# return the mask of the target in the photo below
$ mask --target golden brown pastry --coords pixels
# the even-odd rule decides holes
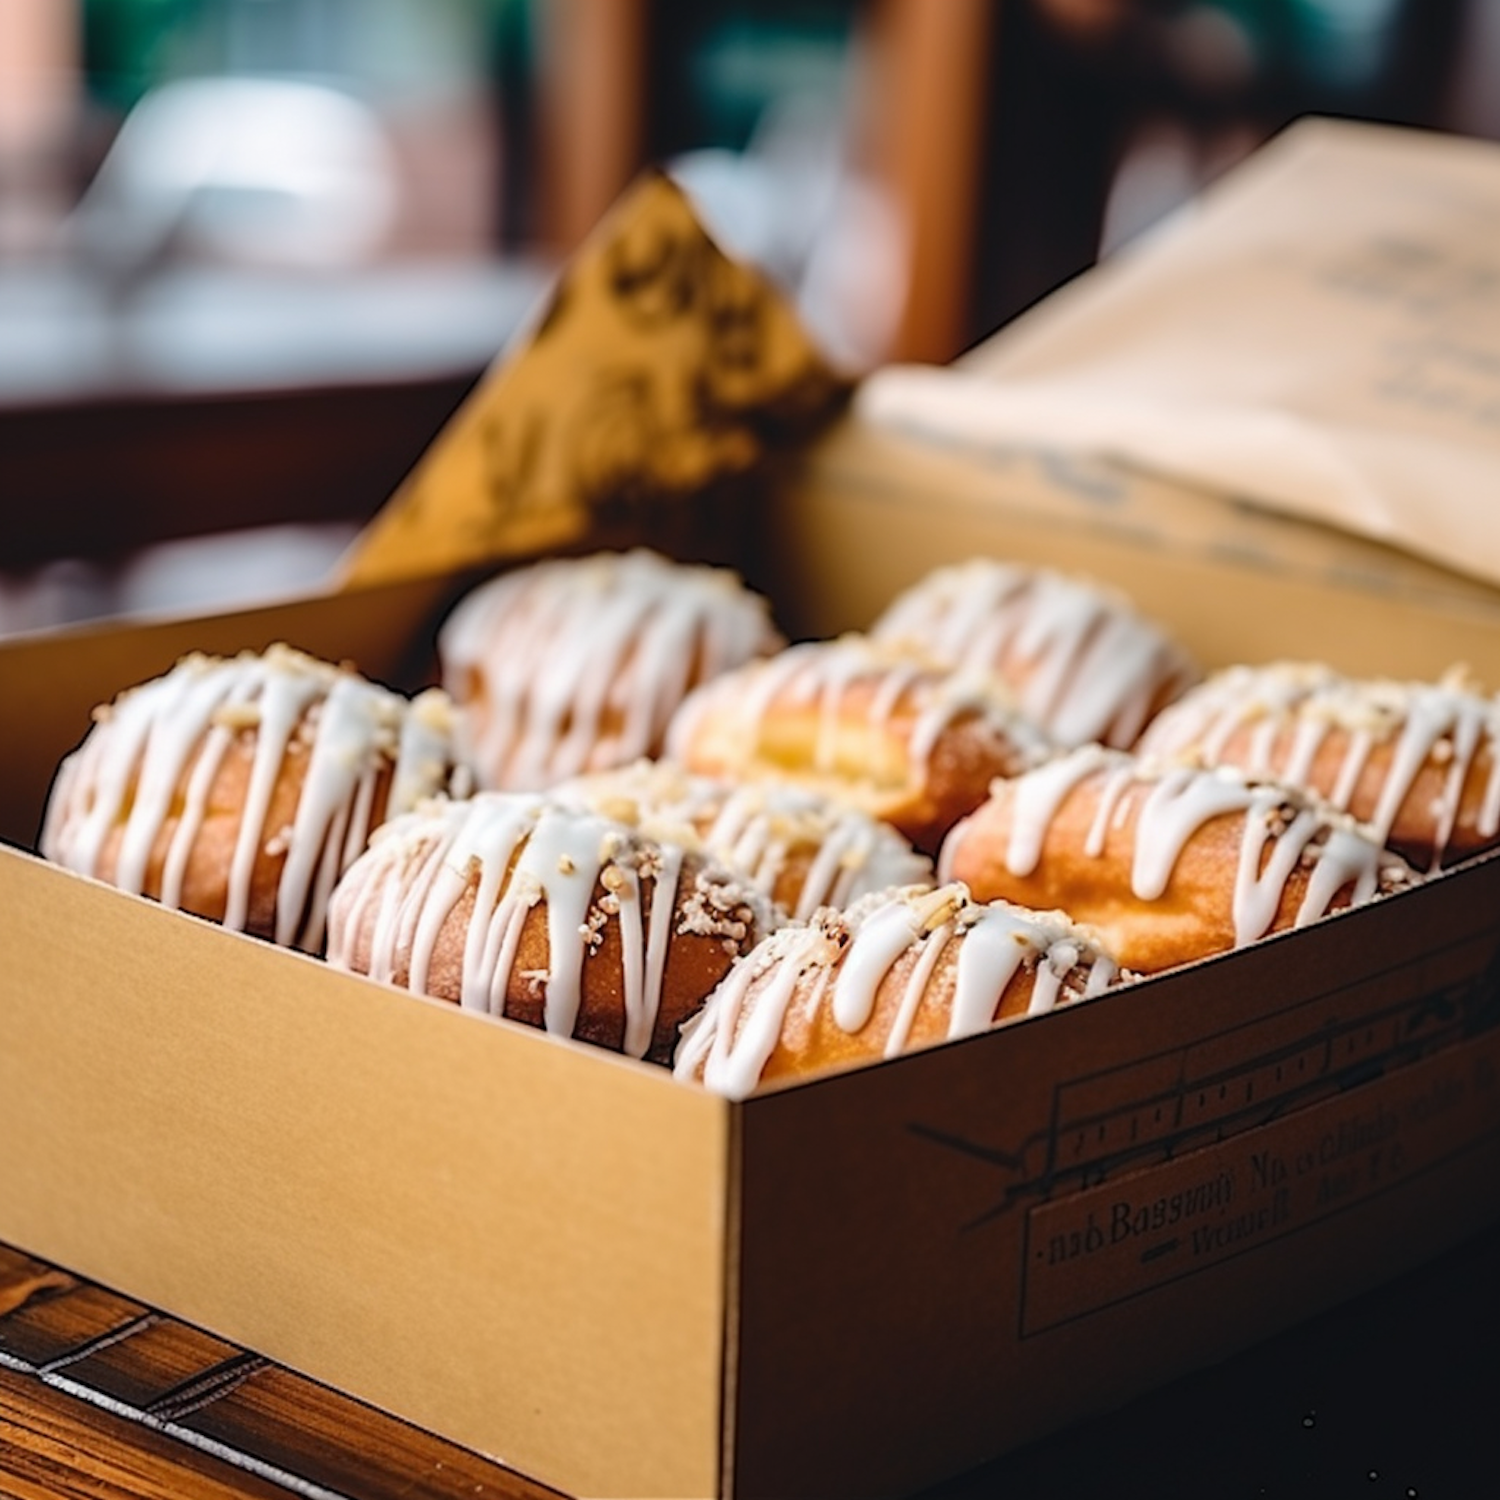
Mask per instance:
[[[1121,978],[1119,966],[1097,941],[1060,914],[1028,911],[1003,903],[977,904],[962,884],[874,893],[844,913],[822,910],[810,924],[783,927],[734,967],[684,1034],[673,1065],[677,1074],[739,1099],[767,1083],[853,1066],[978,1032],[997,1024],[1097,994]]]
[[[1149,974],[1233,948],[1413,883],[1415,877],[1406,864],[1345,815],[1295,790],[1272,783],[1253,783],[1231,769],[1151,766],[1124,752],[1089,745],[1072,751],[1020,777],[995,783],[990,799],[952,832],[940,855],[940,876],[967,882],[977,899],[1005,899],[1033,906],[1061,908],[1096,931],[1124,966]]]
[[[910,645],[959,668],[994,672],[1012,689],[1022,710],[1063,747],[1098,742],[1128,749],[1155,714],[1202,676],[1192,658],[1160,626],[1140,615],[1120,593],[1105,586],[1049,570],[982,558],[935,570],[894,599],[870,629],[874,639],[893,645]]]
[[[443,684],[459,707],[460,745],[482,787],[534,791],[576,774],[626,765],[659,753],[669,718],[692,687],[784,644],[771,621],[767,603],[726,569],[678,564],[645,549],[573,559],[552,559],[500,575],[464,596],[439,630],[438,651]]]
[[[740,878],[677,846],[656,841],[597,815],[520,793],[480,793],[467,800],[434,801],[386,825],[336,888],[330,910],[328,962],[413,991],[659,1063],[670,1059],[681,1021],[696,1011],[737,955],[751,948],[772,922],[767,902]]]
[[[843,907],[871,891],[902,885],[932,884],[932,860],[920,854],[895,829],[857,809],[799,787],[774,783],[731,784],[719,779],[691,774],[672,763],[641,761],[628,768],[576,778],[551,789],[548,796],[571,805],[581,805],[638,829],[651,837],[701,849],[728,867],[740,871],[789,918],[803,920],[825,905]]]
[[[968,678],[906,652],[888,649],[852,634],[834,641],[804,643],[724,675],[691,694],[674,719],[668,737],[668,756],[696,773],[738,780],[787,782],[851,804],[894,826],[920,850],[933,854],[951,825],[981,801],[993,776],[1013,774],[1048,754],[1051,741],[1016,709],[1005,689],[991,677]]]
[[[1164,713],[1142,739],[1142,754],[1240,767],[1250,775],[1275,778],[1317,793],[1373,829],[1376,835],[1421,870],[1451,864],[1496,842],[1500,831],[1500,698],[1489,696],[1460,669],[1437,683],[1348,678],[1319,663],[1277,663],[1265,666],[1237,666],[1214,675]]]
[[[275,942],[316,952],[322,945],[327,899],[338,876],[364,848],[370,832],[388,816],[452,785],[452,707],[439,689],[411,700],[282,644],[265,651],[223,659],[200,654],[185,657],[166,675],[124,692],[111,705],[96,710],[94,727],[59,769],[48,802],[40,844],[43,856],[76,871]]]

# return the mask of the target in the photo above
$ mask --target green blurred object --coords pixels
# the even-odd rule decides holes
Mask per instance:
[[[851,0],[655,0],[651,7],[652,69],[648,150],[658,160],[703,147],[743,151],[768,110],[788,97],[838,98],[844,90],[850,42],[859,5]]]
[[[170,71],[169,56],[174,43],[198,21],[204,8],[204,0],[83,0],[83,54],[86,85],[91,96],[100,103],[124,111],[130,108]]]
[[[96,102],[126,111],[157,85],[190,76],[274,76],[345,80],[363,92],[406,96],[448,93],[488,75],[492,51],[503,34],[508,44],[525,36],[529,0],[83,0],[83,53],[88,90]]]

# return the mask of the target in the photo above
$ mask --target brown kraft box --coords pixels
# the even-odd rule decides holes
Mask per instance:
[[[1391,549],[1111,465],[1013,449],[983,455],[839,416],[811,443],[783,444],[841,394],[778,309],[703,239],[674,190],[653,179],[623,204],[566,279],[527,343],[499,363],[327,591],[223,616],[105,624],[0,643],[0,689],[9,708],[0,773],[0,1236],[582,1496],[900,1495],[1215,1359],[1388,1278],[1491,1221],[1500,1203],[1500,859],[1485,856],[1397,897],[1060,1012],[881,1065],[730,1103],[649,1067],[398,992],[50,867],[31,853],[52,768],[85,729],[90,707],[195,649],[225,652],[285,640],[405,686],[426,680],[434,621],[468,577],[541,549],[636,541],[735,560],[802,634],[862,627],[893,590],[938,562],[980,551],[1046,561],[1120,583],[1212,665],[1307,652],[1351,670],[1435,674],[1457,658],[1500,682],[1500,592]],[[667,286],[655,322],[621,317],[621,266],[668,266]],[[656,421],[657,442],[630,450],[588,382]]]

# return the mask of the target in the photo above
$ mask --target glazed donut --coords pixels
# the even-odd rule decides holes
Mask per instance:
[[[409,699],[280,643],[263,653],[226,658],[186,655],[166,675],[126,691],[95,713],[93,729],[60,766],[48,799],[39,847],[45,858],[121,888],[279,943],[315,952],[322,947],[327,900],[335,882],[383,819],[453,785],[452,707],[440,689]]]
[[[965,881],[979,900],[1001,898],[1035,906],[1059,907],[1094,929],[1123,965],[1136,972],[1153,973],[1236,947],[1414,883],[1414,872],[1351,819],[1305,794],[1274,783],[1253,783],[1234,770],[1151,765],[1125,752],[1085,745],[1010,781],[997,781],[987,802],[953,830],[939,857],[940,877]]]
[[[1155,714],[1202,676],[1189,654],[1160,627],[1140,615],[1121,594],[1104,586],[1042,568],[979,558],[935,570],[895,598],[870,629],[874,639],[893,645],[910,645],[959,668],[994,672],[1012,689],[1022,710],[1065,748],[1095,741],[1128,749]]]
[[[554,804],[533,795],[490,792],[464,800],[435,800],[385,825],[339,883],[330,906],[328,958],[331,965],[474,1010],[661,1063],[669,1062],[682,1020],[695,1012],[738,954],[749,950],[772,923],[767,902],[740,879],[692,853],[590,813]]]
[[[851,634],[834,641],[804,643],[724,675],[692,693],[671,722],[667,755],[697,773],[739,781],[783,781],[852,805],[895,827],[922,852],[934,853],[948,828],[983,799],[991,778],[1015,773],[1051,752],[1048,738],[1016,709],[1004,687],[989,677],[966,677],[906,652],[886,648]]]
[[[1254,776],[1272,777],[1319,794],[1374,830],[1376,835],[1420,869],[1431,871],[1492,845],[1500,835],[1500,697],[1487,696],[1460,668],[1436,683],[1349,679],[1317,663],[1277,663],[1261,667],[1237,666],[1212,676],[1162,714],[1142,738],[1141,753],[1239,767]]]
[[[642,761],[617,771],[596,773],[558,784],[547,795],[563,803],[582,806],[641,830],[646,836],[697,848],[746,877],[789,920],[805,920],[823,905],[844,907],[871,891],[902,885],[932,884],[933,864],[892,827],[855,808],[799,787],[774,783],[731,784],[715,778],[691,774],[671,762]]]
[[[1028,911],[1000,902],[978,905],[962,883],[874,893],[842,914],[826,908],[808,924],[781,928],[735,966],[685,1032],[674,1062],[674,1073],[734,1098],[744,1098],[765,1083],[853,1066],[978,1032],[1003,1022],[1097,994],[1122,977],[1117,962],[1090,936],[1060,914]]]
[[[440,627],[437,642],[441,679],[459,709],[460,746],[483,788],[535,791],[580,773],[617,767],[659,753],[667,722],[692,687],[784,644],[771,621],[767,602],[726,569],[678,564],[646,549],[574,559],[552,559],[500,575],[465,595]]]

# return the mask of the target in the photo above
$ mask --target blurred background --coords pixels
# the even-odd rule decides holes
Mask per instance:
[[[296,587],[324,573],[409,467],[547,285],[550,274],[646,163],[673,170],[725,244],[776,278],[834,357],[857,370],[891,359],[948,360],[1150,224],[1296,116],[1313,111],[1500,139],[1500,0],[477,0],[0,0],[0,632],[46,627],[103,613],[217,604]]]

